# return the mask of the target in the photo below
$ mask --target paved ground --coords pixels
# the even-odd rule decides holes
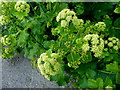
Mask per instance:
[[[51,82],[47,80],[40,74],[38,70],[33,69],[32,65],[31,64],[28,59],[26,59],[22,57],[19,57],[19,56],[11,60],[4,60],[3,58],[2,63],[2,88],[61,88],[58,86],[53,82]]]

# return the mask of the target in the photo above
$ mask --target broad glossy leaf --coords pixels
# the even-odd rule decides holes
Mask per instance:
[[[50,42],[48,41],[44,41],[43,44],[44,48],[49,49],[50,48],[49,45],[50,47]]]
[[[88,79],[88,87],[91,88],[98,88],[98,84],[97,84],[96,80],[92,79]]]
[[[119,68],[118,70],[118,62],[114,61],[114,62],[106,65],[106,69],[107,71],[116,72],[114,73],[118,72]]]
[[[90,69],[89,68],[86,72],[86,76],[89,78],[95,78],[93,77],[97,74],[96,73],[94,70]]]
[[[120,6],[118,7],[113,11],[116,13],[120,14]]]
[[[51,58],[52,51],[50,48],[47,52],[46,50],[46,52],[49,58],[50,56]]]
[[[98,88],[103,88],[103,83],[104,85],[103,80],[102,78],[97,78],[96,83],[97,81]]]
[[[80,88],[87,88],[88,86],[88,82],[86,78],[81,78],[83,79],[80,78],[79,82]]]
[[[80,59],[80,55],[77,53],[71,52],[67,57],[67,59],[70,63],[72,61],[76,61]]]
[[[104,86],[112,86],[113,84],[112,85],[112,80],[108,77],[106,77],[104,84]]]
[[[14,12],[14,14],[13,15],[17,17],[17,18],[21,20],[26,16],[27,16],[29,15],[25,12]]]
[[[24,48],[27,43],[27,38],[28,40],[29,34],[26,32],[28,31],[23,30],[25,31],[22,31],[18,37],[17,43],[18,41],[17,45],[23,48]]]

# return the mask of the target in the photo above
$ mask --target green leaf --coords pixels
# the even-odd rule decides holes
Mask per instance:
[[[96,83],[97,81],[98,88],[103,88],[103,79],[101,78],[97,78]]]
[[[92,55],[90,51],[87,52],[83,54],[82,53],[81,60],[82,63],[87,63],[92,61],[93,59],[92,60]]]
[[[44,41],[43,44],[44,48],[49,49],[55,47],[54,44],[55,46],[55,41],[53,40],[49,40],[51,41]]]
[[[49,45],[50,47],[50,42],[48,41],[44,41],[43,44],[44,48],[49,49],[50,48]]]
[[[104,60],[104,62],[108,62],[112,60],[110,57],[105,57]]]
[[[57,84],[60,86],[62,86],[66,84],[66,81],[63,70],[62,69],[58,71],[60,72],[56,75],[52,76],[50,76],[50,81],[57,81]]]
[[[47,51],[46,52],[49,58],[50,57],[51,59],[52,50],[50,49]]]
[[[112,80],[108,77],[106,77],[104,84],[105,88],[107,86],[112,86],[113,84],[112,85]]]
[[[17,18],[21,20],[26,16],[27,16],[29,15],[25,12],[14,12],[13,15],[17,17]]]
[[[55,76],[50,76],[50,81],[57,81],[58,77],[57,75],[53,75]]]
[[[24,57],[28,57],[29,55],[29,49],[25,47],[24,50]]]
[[[85,65],[83,64],[84,65],[81,64],[79,68],[76,70],[80,75],[85,75],[83,74],[87,71],[87,67],[82,67]]]
[[[76,5],[75,10],[78,16],[79,15],[80,15],[84,13],[84,8],[83,3],[80,3]]]
[[[59,86],[62,86],[66,84],[66,80],[65,82],[64,78],[62,78],[57,82]]]
[[[89,78],[95,78],[93,77],[97,74],[96,73],[94,70],[90,69],[89,68],[86,72],[86,76]]]
[[[82,78],[81,80],[81,77],[79,81],[80,87],[81,88],[87,88],[88,87],[88,83],[86,78]]]
[[[33,45],[34,47],[33,48],[29,50],[29,53],[28,58],[33,60],[35,55],[36,57],[38,52],[40,56],[40,53],[41,55],[42,50],[39,46],[39,44],[35,43]]]
[[[34,58],[35,53],[36,55],[36,49],[34,47],[32,50],[31,48],[29,54],[28,58],[33,60]]]
[[[98,20],[102,17],[100,16],[103,16],[107,14],[111,14],[112,13],[112,9],[113,7],[112,3],[96,3],[95,9],[94,9],[93,13],[95,18]]]
[[[72,33],[73,32],[77,32],[77,30],[75,26],[74,26],[72,22],[69,27]]]
[[[120,84],[120,73],[119,71],[116,75],[116,83],[119,84]]]
[[[98,88],[98,86],[96,80],[92,79],[88,79],[88,87],[91,88]]]
[[[107,18],[110,16],[107,17],[102,20],[105,22],[107,30],[108,29],[110,29],[112,25],[112,19],[111,18]]]
[[[17,43],[18,41],[17,45],[23,48],[24,48],[27,43],[27,40],[29,36],[29,35],[25,30],[23,31],[22,31],[18,37]]]
[[[113,28],[115,32],[115,36],[120,39],[120,17],[118,18],[114,21],[114,27]]]
[[[67,59],[69,62],[76,61],[80,59],[80,55],[78,53],[72,52],[68,55],[67,54]]]
[[[114,27],[120,27],[120,17],[118,18],[114,21]]]
[[[116,72],[114,73],[118,72],[118,64],[115,60],[114,62],[106,65],[106,71],[107,71]]]
[[[116,13],[120,14],[120,7],[118,7],[113,11]]]
[[[103,88],[103,79],[101,78],[97,78],[96,80],[92,79],[88,79],[88,87],[91,88]]]
[[[63,36],[67,35],[67,34],[63,28],[61,28],[60,32],[61,36]]]

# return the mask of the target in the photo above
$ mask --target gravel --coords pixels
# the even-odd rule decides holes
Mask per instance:
[[[23,58],[23,55],[19,55],[21,56],[18,56],[13,59],[4,59],[0,60],[1,62],[2,60],[2,88],[62,88],[64,87],[59,87],[55,82],[51,82],[46,79],[40,74],[39,70],[34,69],[30,62],[30,60],[28,59]]]

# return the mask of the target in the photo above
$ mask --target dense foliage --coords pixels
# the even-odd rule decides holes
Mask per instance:
[[[32,60],[33,67],[40,69],[41,74],[45,76],[48,80],[52,81],[56,81],[60,85],[65,85],[71,82],[72,88],[115,88],[120,85],[120,16],[119,18],[120,10],[120,2],[106,2],[102,3],[98,2],[57,2],[31,2],[19,1],[17,2],[1,2],[0,4],[2,9],[0,19],[0,26],[2,29],[2,34],[0,37],[2,47],[1,48],[2,53],[1,58],[7,59],[8,58],[12,58],[19,53],[24,52],[24,56]]]

